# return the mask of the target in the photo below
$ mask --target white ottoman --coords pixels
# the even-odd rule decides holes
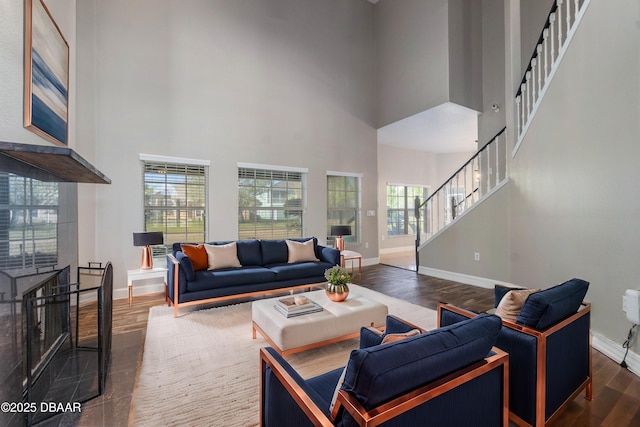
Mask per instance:
[[[350,293],[348,299],[342,302],[331,302],[323,290],[302,294],[323,307],[323,311],[289,318],[279,312],[274,306],[275,302],[282,297],[262,300],[252,302],[252,335],[255,340],[257,330],[281,355],[287,355],[339,341],[357,337],[362,326],[372,326],[379,327],[385,324],[388,311],[387,306],[355,293]]]

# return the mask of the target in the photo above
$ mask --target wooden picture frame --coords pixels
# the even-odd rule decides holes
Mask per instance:
[[[68,142],[68,104],[69,74],[69,48],[68,44],[46,6],[42,0],[25,0],[24,87],[24,127],[44,138],[54,143],[66,146]]]

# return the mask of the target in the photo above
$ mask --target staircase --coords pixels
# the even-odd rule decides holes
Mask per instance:
[[[441,233],[469,212],[478,204],[486,199],[509,181],[508,167],[509,163],[507,144],[506,126],[488,142],[429,197],[421,202],[417,197],[414,204],[417,223],[416,244],[416,259],[420,250]],[[517,140],[511,154],[514,158],[525,135],[571,41],[591,0],[557,0],[553,3],[515,97],[515,123]]]
[[[508,152],[507,147],[506,126],[488,142],[429,197],[421,203],[418,196],[415,201],[415,211],[417,226],[416,248],[419,250],[431,240],[453,224],[468,212],[477,204],[491,195],[508,181],[507,158]],[[427,239],[421,244],[421,235]]]
[[[541,32],[525,73],[515,96],[516,114],[515,120],[518,138],[513,151],[513,157],[516,154],[534,116],[578,27],[591,0],[556,0],[552,5],[550,12]]]

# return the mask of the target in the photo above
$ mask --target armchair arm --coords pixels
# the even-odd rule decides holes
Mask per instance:
[[[274,426],[291,427],[306,426],[333,426],[332,422],[316,403],[321,400],[317,394],[312,388],[307,386],[305,382],[289,364],[273,348],[260,348],[261,372],[261,403],[260,424],[265,427]]]
[[[459,402],[463,396],[475,395],[479,397],[476,408],[467,410],[479,410],[476,425],[497,425],[508,426],[509,378],[509,354],[493,346],[491,353],[485,359],[464,368],[379,406],[367,411],[353,395],[343,390],[339,390],[335,405],[331,414],[334,419],[339,416],[341,409],[345,410],[359,426],[375,427],[394,418],[399,417],[413,409],[419,411],[419,407],[444,394],[450,392],[454,394],[450,408],[455,411],[455,402]],[[467,424],[454,419],[449,409],[442,411],[442,407],[437,404],[435,408],[426,408],[430,421],[435,425]],[[488,388],[499,392],[497,393],[484,393]],[[425,418],[425,414],[416,415],[422,422]],[[412,424],[410,417],[405,424],[410,425],[415,425],[415,419]],[[458,390],[463,395],[455,395]]]

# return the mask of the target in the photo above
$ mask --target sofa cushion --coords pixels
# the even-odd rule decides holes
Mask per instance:
[[[187,280],[195,280],[195,272],[192,261],[190,259],[185,253],[181,252],[176,252],[176,258],[180,264],[180,268],[184,273]]]
[[[409,331],[404,333],[394,333],[386,334],[383,338],[381,342],[381,344],[386,344],[395,342],[400,341],[406,338],[414,336],[420,334],[420,330],[416,329],[413,329]]]
[[[315,248],[313,240],[309,240],[305,242],[299,242],[291,240],[286,240],[285,242],[287,246],[288,252],[288,263],[295,263],[309,261],[314,262],[319,260],[316,256]]]
[[[267,267],[276,274],[276,280],[280,281],[310,277],[323,276],[325,270],[331,268],[330,263],[320,262],[302,262],[304,263],[271,265],[265,266]]]
[[[516,323],[539,330],[543,330],[571,315],[577,312],[588,290],[589,282],[575,278],[563,283],[530,295],[527,299],[517,319]]]
[[[506,293],[512,290],[522,290],[526,288],[516,287],[510,287],[496,284],[495,286],[494,284],[494,308],[497,308],[500,302]]]
[[[525,289],[521,290],[512,290],[506,293],[498,305],[495,311],[495,314],[503,319],[514,323],[518,317],[523,306],[526,300],[529,296],[531,294],[539,291],[539,289]]]
[[[203,244],[196,245],[186,244],[181,244],[181,251],[190,258],[192,264],[195,271],[206,269],[208,266],[208,257],[207,253]]]
[[[396,342],[352,351],[348,363],[343,385],[343,389],[353,393],[367,411],[400,395],[480,360],[486,357],[495,343],[502,324],[501,319],[494,315],[481,314],[477,317]]]
[[[261,250],[260,241],[255,239],[249,240],[243,240],[237,241],[237,255],[241,265],[246,266],[262,266],[262,255]]]
[[[208,269],[212,270],[224,268],[241,267],[241,265],[237,255],[237,246],[236,242],[226,244],[218,245],[203,244],[208,256]]]
[[[286,263],[288,260],[288,251],[287,246],[284,240],[260,240],[262,255],[262,259],[263,265]]]
[[[215,288],[222,288],[243,285],[249,285],[259,283],[266,283],[275,281],[275,273],[265,268],[256,266],[224,269],[212,270],[202,270],[195,273],[195,280],[187,282],[187,291],[190,292],[209,290]]]

